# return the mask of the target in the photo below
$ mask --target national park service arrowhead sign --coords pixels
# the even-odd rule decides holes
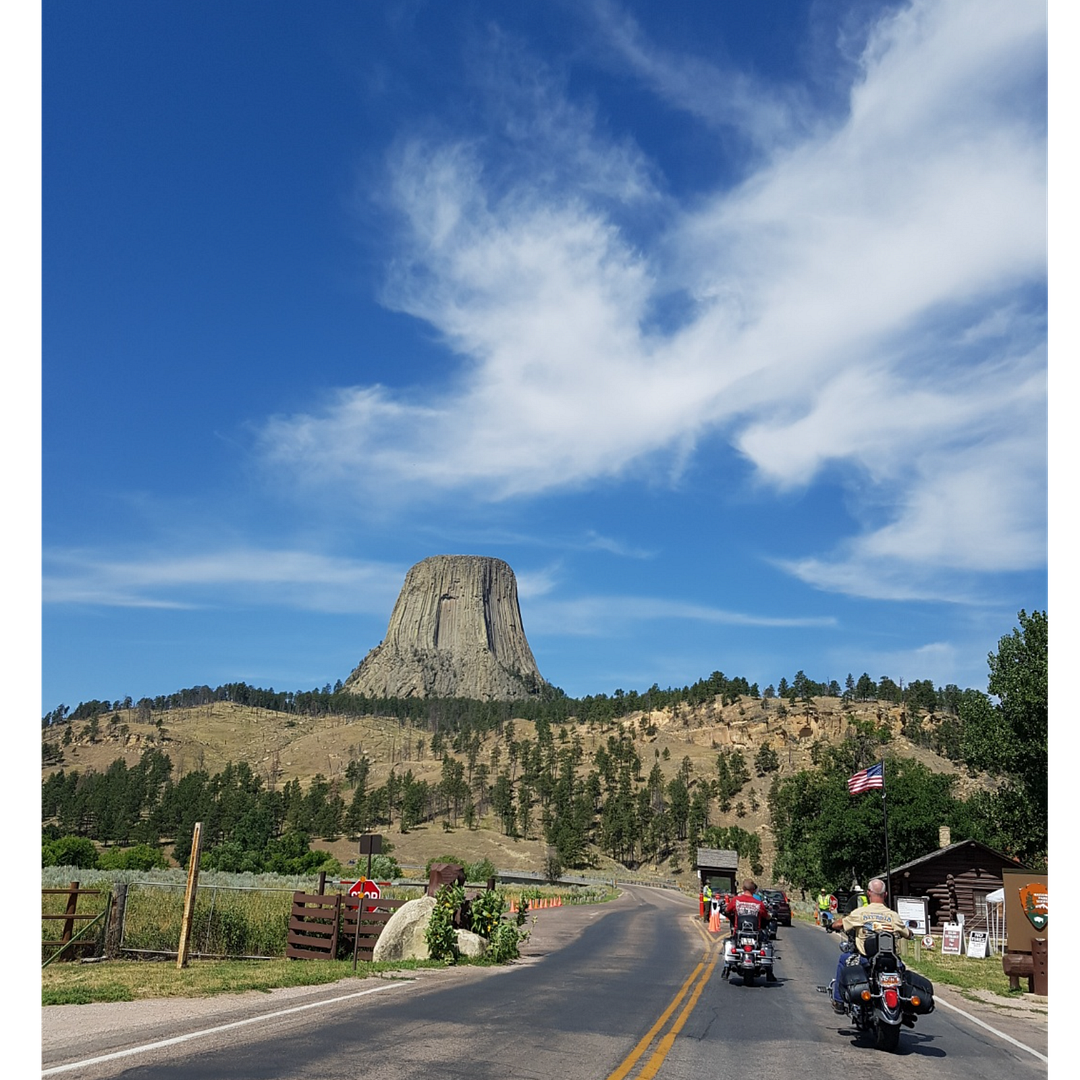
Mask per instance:
[[[1048,891],[1046,883],[1026,883],[1019,891],[1021,905],[1025,915],[1033,927],[1040,932],[1044,930],[1048,922]]]

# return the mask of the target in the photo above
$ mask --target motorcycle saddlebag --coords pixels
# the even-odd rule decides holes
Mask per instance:
[[[918,1015],[925,1015],[934,1011],[933,985],[930,980],[915,972],[906,971],[904,976],[903,995],[909,998],[913,992],[920,997],[920,1005],[912,1010]]]
[[[869,989],[867,974],[861,964],[856,963],[844,967],[840,973],[840,995],[843,1000],[850,1002],[855,1002],[859,1000],[859,996],[863,990]]]

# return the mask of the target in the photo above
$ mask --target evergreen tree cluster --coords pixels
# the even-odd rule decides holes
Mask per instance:
[[[203,821],[205,865],[225,870],[308,872],[328,856],[310,850],[311,838],[337,839],[396,824],[403,832],[440,819],[447,831],[492,817],[508,837],[542,838],[549,845],[548,872],[586,865],[591,845],[630,867],[663,861],[700,845],[733,847],[745,857],[761,859],[756,836],[737,827],[711,824],[711,807],[740,818],[761,805],[749,767],[740,750],[721,750],[712,776],[696,776],[688,756],[668,780],[657,758],[646,771],[635,736],[654,736],[650,711],[779,697],[790,705],[824,696],[902,704],[905,734],[970,767],[1003,777],[999,790],[961,802],[953,792],[955,781],[898,758],[887,758],[892,856],[897,864],[934,848],[939,825],[1035,862],[1045,858],[1047,843],[1046,615],[1020,613],[1020,625],[990,656],[989,694],[915,681],[903,686],[889,679],[847,676],[846,689],[808,679],[802,671],[759,694],[757,686],[717,672],[687,688],[570,698],[555,690],[545,698],[516,703],[434,699],[372,700],[345,692],[341,684],[287,695],[238,683],[186,690],[163,698],[81,703],[74,712],[60,705],[42,720],[50,735],[62,729],[64,737],[43,738],[43,763],[60,763],[76,720],[92,741],[122,720],[115,709],[136,709],[135,722],[158,723],[171,710],[225,701],[297,715],[380,715],[408,722],[425,733],[415,748],[441,763],[438,781],[420,779],[400,762],[381,785],[373,786],[368,758],[351,760],[340,779],[316,775],[304,790],[296,778],[278,788],[240,762],[212,775],[201,769],[174,779],[171,760],[160,748],[149,748],[133,768],[119,758],[102,773],[59,770],[43,783],[44,841],[55,846],[64,837],[152,849],[171,840],[177,861],[187,860],[194,821]],[[884,866],[879,806],[847,796],[846,777],[884,754],[892,732],[879,711],[877,720],[850,716],[842,745],[813,744],[813,768],[780,779],[780,757],[766,740],[751,761],[758,781],[773,777],[767,800],[778,853],[772,875],[812,889],[821,875],[864,877]],[[604,740],[586,760],[582,730]],[[533,721],[532,736],[517,733],[514,717]]]

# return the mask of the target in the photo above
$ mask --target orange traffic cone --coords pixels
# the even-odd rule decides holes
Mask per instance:
[[[721,929],[719,911],[715,908],[713,908],[710,915],[708,928],[711,933],[719,933]]]

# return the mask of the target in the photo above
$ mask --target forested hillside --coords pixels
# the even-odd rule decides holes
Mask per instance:
[[[1046,616],[1020,612],[1020,624],[990,657],[989,696],[978,690],[848,676],[844,686],[815,682],[800,672],[764,690],[718,672],[689,687],[571,699],[556,691],[543,701],[516,704],[422,699],[367,701],[332,687],[285,694],[246,686],[199,687],[154,699],[84,702],[72,711],[62,705],[43,719],[43,840],[46,861],[58,861],[79,846],[83,857],[113,860],[186,859],[193,822],[204,821],[205,865],[236,870],[312,868],[332,851],[344,859],[363,830],[388,834],[402,863],[414,862],[409,852],[493,852],[547,872],[602,864],[688,875],[697,845],[737,848],[751,872],[798,887],[878,872],[884,864],[879,795],[848,796],[846,776],[880,759],[886,762],[892,862],[915,858],[936,846],[939,825],[1036,864],[1046,858]]]

